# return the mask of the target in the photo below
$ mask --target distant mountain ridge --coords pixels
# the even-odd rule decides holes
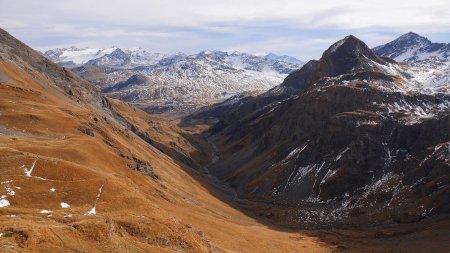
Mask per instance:
[[[429,58],[434,57],[443,60],[443,59],[448,60],[450,59],[450,43],[434,43],[425,37],[424,37],[412,32],[409,32],[390,42],[384,45],[378,46],[373,49],[374,53],[381,56],[389,57],[397,61],[414,63],[415,62],[425,60]]]
[[[137,47],[138,48],[130,48],[122,49],[114,46],[107,48],[80,48],[73,46],[66,48],[59,48],[48,50],[42,54],[54,62],[67,67],[75,67],[87,64],[95,64],[100,65],[102,62],[106,64],[119,66],[126,62],[131,66],[148,65],[155,64],[160,60],[168,56],[168,54],[157,52],[151,52],[145,49]]]
[[[86,64],[101,66],[116,67],[123,67],[132,68],[138,66],[146,66],[155,65],[163,59],[168,59],[185,58],[198,59],[207,55],[217,59],[221,59],[229,63],[235,68],[247,68],[252,69],[252,63],[265,62],[269,65],[273,65],[275,70],[278,64],[278,70],[282,72],[289,72],[293,66],[301,66],[303,62],[294,57],[285,55],[278,55],[271,53],[254,54],[237,52],[211,51],[202,51],[196,54],[186,54],[181,52],[173,53],[152,52],[139,47],[135,48],[119,48],[114,46],[109,48],[78,48],[73,46],[68,48],[58,48],[49,50],[43,53],[49,59],[59,64],[68,67],[77,67]],[[243,58],[243,65],[236,61],[236,57]]]
[[[389,57],[399,62],[403,62],[412,66],[411,71],[415,81],[418,83],[432,87],[447,87],[450,82],[450,43],[433,43],[428,39],[413,32],[409,32],[386,44],[373,48],[374,53],[380,56]]]
[[[71,68],[110,96],[133,103],[150,112],[164,112],[168,111],[183,112],[191,111],[201,106],[208,105],[242,92],[260,93],[280,84],[288,74],[302,66],[303,62],[293,57],[284,55],[280,56],[272,53],[264,54],[251,54],[238,52],[206,51],[190,55],[182,53],[167,54],[147,51],[141,48],[123,49],[114,47],[97,49],[71,47],[71,48],[49,50],[43,55],[60,65]]]

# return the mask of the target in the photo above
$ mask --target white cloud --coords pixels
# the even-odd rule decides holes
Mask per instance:
[[[317,52],[321,52],[327,49],[331,44],[340,38],[307,38],[301,39],[299,38],[295,39],[291,37],[282,37],[280,38],[271,38],[266,40],[250,42],[226,48],[223,50],[230,52],[237,51],[254,53],[267,52],[277,52],[283,54],[291,54],[303,56],[302,59],[306,60],[312,58],[318,58],[319,55],[313,55],[316,57],[305,57],[310,55],[309,51]]]
[[[322,44],[345,34],[354,33],[373,46],[394,38],[402,33],[412,31],[426,34],[450,32],[450,0],[419,1],[415,0],[339,0],[295,0],[219,0],[121,0],[79,0],[75,1],[63,0],[0,0],[0,26],[28,42],[39,47],[45,46],[45,39],[56,36],[60,39],[65,38],[65,42],[48,40],[54,45],[68,43],[78,44],[87,41],[102,43],[108,40],[108,45],[114,44],[118,41],[125,44],[127,39],[134,43],[142,41],[158,48],[157,42],[162,43],[161,48],[173,46],[172,51],[182,50],[186,48],[205,47],[202,41],[213,42],[223,48],[260,48],[266,51],[273,48],[279,51],[299,50],[296,46],[303,46],[302,51],[306,51],[309,47],[317,57]],[[270,36],[271,29],[278,29],[269,24],[276,24],[288,28],[286,32],[311,34],[311,31],[325,31],[321,34],[314,34],[300,42],[297,34],[281,34],[276,31]],[[213,33],[224,38],[230,44],[222,45],[219,40],[204,39],[204,33]],[[266,34],[262,39],[259,35],[253,42],[243,38],[245,33]],[[168,40],[176,40],[183,43],[176,43]],[[231,35],[235,40],[228,39]],[[264,45],[270,48],[263,49]]]
[[[125,1],[111,0],[80,0],[76,1],[60,0],[45,0],[41,1],[29,0],[0,0],[1,6],[0,13],[3,20],[18,20],[18,22],[45,22],[49,21],[67,23],[79,21],[87,22],[94,21],[104,23],[117,24],[185,26],[200,26],[220,22],[230,22],[234,23],[279,20],[287,20],[298,26],[305,26],[317,28],[325,26],[352,29],[376,26],[383,26],[403,28],[417,27],[421,28],[430,25],[434,29],[448,29],[450,22],[450,2],[446,0],[421,1],[413,0],[408,1],[404,0],[381,0],[377,1],[367,0],[317,0],[313,2],[301,0],[294,1],[290,0],[230,0],[226,1],[208,0],[151,0],[129,0]]]

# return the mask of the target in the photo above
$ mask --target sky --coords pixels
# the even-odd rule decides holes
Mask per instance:
[[[159,52],[176,52],[195,53],[206,50],[238,51],[252,53],[269,52],[294,56],[302,60],[317,59],[333,43],[347,35],[352,34],[363,40],[371,47],[386,43],[405,33],[412,31],[426,37],[435,42],[450,42],[450,0],[407,1],[401,0],[308,0],[219,0],[76,0],[0,0],[0,27],[32,47],[42,51],[53,48],[73,46],[82,47],[140,47]]]

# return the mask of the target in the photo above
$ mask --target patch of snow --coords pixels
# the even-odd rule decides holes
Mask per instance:
[[[400,121],[407,125],[419,123],[427,119],[435,117],[440,113],[450,110],[450,102],[447,97],[447,100],[444,99],[442,102],[436,103],[432,101],[425,102],[421,102],[420,100],[413,102],[408,102],[403,99],[391,104],[380,106],[387,110],[387,115],[394,114],[395,112],[396,118],[400,117]]]
[[[70,205],[64,202],[61,202],[60,204],[61,208],[65,208],[63,209],[67,208],[70,208]]]
[[[96,206],[98,202],[99,198],[100,199],[103,189],[104,185],[102,185],[99,189],[95,203],[92,209],[84,214],[85,216],[88,215],[95,215],[96,213]]]
[[[0,208],[10,206],[10,202],[5,198],[4,197],[3,195],[0,199]]]
[[[88,215],[96,215],[96,207],[95,205],[92,209],[84,214],[85,216]]]
[[[377,192],[393,192],[395,196],[400,190],[402,188],[402,184],[401,175],[393,173],[394,172],[389,172],[385,174],[379,179],[371,184],[364,187],[365,191],[366,192],[362,195],[365,199],[369,194]]]
[[[347,152],[350,148],[351,147],[348,147],[346,148],[339,154],[338,155],[335,159],[335,161],[336,161],[340,160],[343,154]]]
[[[316,174],[321,171],[325,164],[325,162],[321,163],[323,164],[314,164],[301,167],[295,168],[289,176],[286,183],[284,187],[284,190],[288,190],[287,189],[296,185],[300,184],[305,177],[309,174],[315,172]]]
[[[57,190],[55,188],[51,188],[50,190],[51,192],[55,192]]]
[[[283,164],[285,163],[291,158],[295,155],[298,157],[299,154],[304,150],[305,150],[308,145],[309,144],[306,144],[302,147],[298,147],[293,150],[283,159],[281,163]]]
[[[322,180],[320,184],[321,185],[325,184],[329,178],[330,178],[338,171],[336,170],[328,170],[327,173]]]
[[[53,213],[53,211],[47,210],[43,209],[45,210],[41,210],[40,213],[46,214]]]
[[[72,47],[68,49],[62,49],[62,52],[60,56],[59,54],[58,60],[62,62],[65,61],[71,61],[75,63],[76,64],[83,64],[91,60],[99,58],[107,54],[109,54],[118,48],[113,47],[111,48],[84,48],[80,49],[78,48]]]
[[[31,177],[31,173],[32,173],[35,167],[36,161],[38,160],[35,160],[32,165],[30,169],[26,169],[28,168],[24,167],[24,172],[27,177]]]
[[[343,45],[346,40],[346,38],[345,38],[343,39],[342,39],[337,42],[331,46],[330,51],[331,52],[335,52],[337,48],[338,48],[342,45]]]

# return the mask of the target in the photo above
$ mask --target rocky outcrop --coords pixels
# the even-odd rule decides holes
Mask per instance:
[[[19,65],[19,67],[25,67],[28,63],[36,72],[31,73],[33,74],[44,73],[60,88],[75,101],[85,101],[96,107],[102,107],[103,101],[103,96],[99,93],[97,89],[68,69],[60,67],[26,45],[12,36],[4,30],[0,29],[0,60]]]

